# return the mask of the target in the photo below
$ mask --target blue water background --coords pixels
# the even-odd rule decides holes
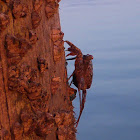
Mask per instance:
[[[81,119],[79,123],[77,137],[78,140],[140,140],[140,0],[62,0],[60,3],[60,14],[62,31],[65,33],[64,39],[72,42],[78,47],[82,50],[83,54],[91,53],[94,57],[93,63],[94,67],[94,72],[93,83],[91,87],[87,92],[87,99],[83,113]],[[75,107],[76,117],[78,116],[79,110],[79,101],[78,96],[73,103]],[[70,75],[74,68],[74,61],[68,62],[68,74]],[[66,49],[69,46],[65,45]]]

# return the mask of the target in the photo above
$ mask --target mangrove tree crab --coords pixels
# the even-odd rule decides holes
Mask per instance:
[[[64,41],[70,46],[68,49],[68,50],[70,53],[65,57],[70,56],[75,56],[77,57],[67,59],[67,60],[71,60],[75,59],[75,69],[71,75],[68,79],[68,80],[72,77],[73,77],[72,81],[74,85],[78,88],[80,104],[80,111],[79,116],[76,123],[76,127],[77,127],[83,110],[84,109],[84,105],[86,100],[86,93],[87,95],[86,89],[89,89],[91,87],[93,74],[93,67],[92,62],[93,56],[88,54],[87,55],[83,55],[80,49],[75,46],[75,45],[68,41]],[[81,98],[81,94],[80,90],[82,90],[82,101]]]

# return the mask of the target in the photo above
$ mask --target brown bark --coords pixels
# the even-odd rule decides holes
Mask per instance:
[[[63,35],[64,35],[61,29],[59,15],[59,0],[0,0],[0,139],[5,140],[36,140],[40,139],[51,140],[74,140],[76,130],[74,126],[75,121],[73,113],[73,108],[72,103],[70,100],[75,94],[75,90],[70,88],[67,83],[67,73],[65,65],[65,57]]]

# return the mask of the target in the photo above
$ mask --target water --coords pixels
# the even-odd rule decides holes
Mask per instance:
[[[87,99],[83,113],[81,119],[79,123],[77,137],[78,140],[140,140],[140,71],[140,0],[72,0],[62,0],[60,6],[60,11],[62,31],[65,33],[64,39],[73,42],[76,46],[80,48],[84,54],[88,53],[93,55],[94,57],[93,63],[94,67],[94,76],[93,83],[91,87],[87,92]],[[78,116],[79,110],[79,101],[78,95],[74,102],[75,111]],[[74,62],[69,62],[68,69],[69,75],[74,68]],[[69,46],[65,46],[66,48]]]

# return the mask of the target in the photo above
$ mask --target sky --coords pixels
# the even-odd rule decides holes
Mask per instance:
[[[93,82],[91,88],[87,92],[87,98],[85,106],[81,119],[79,123],[77,137],[78,140],[121,140],[140,140],[140,113],[139,109],[140,105],[140,40],[140,0],[72,0],[62,0],[60,3],[60,15],[62,31],[64,32],[64,40],[69,40],[82,50],[83,54],[87,54],[88,53],[94,56],[93,62],[94,70]],[[76,117],[78,116],[79,110],[79,101],[78,97],[72,102],[75,108]],[[70,75],[74,69],[74,61],[70,61],[72,62],[68,62],[68,74]],[[69,46],[65,45],[65,49]]]

